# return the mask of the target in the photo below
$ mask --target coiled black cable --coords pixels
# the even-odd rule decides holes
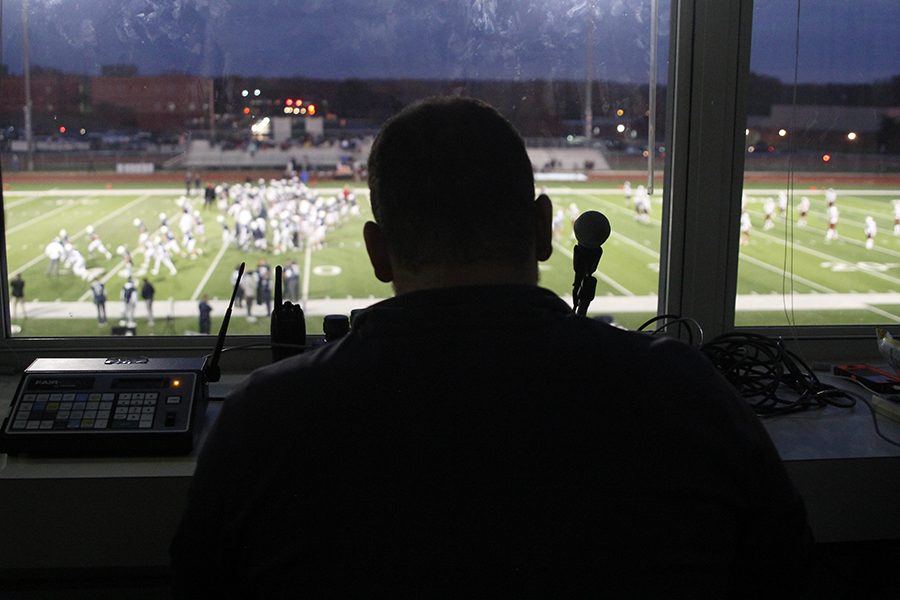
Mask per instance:
[[[701,346],[703,342],[703,330],[699,323],[694,319],[671,314],[663,314],[652,317],[639,326],[636,330],[642,332],[646,332],[652,335],[668,331],[670,327],[678,326],[675,334],[680,334],[682,329],[686,330],[688,338],[687,343],[694,347],[694,329],[696,329],[698,336],[697,347]],[[651,324],[663,322],[652,330],[646,330]]]
[[[856,405],[856,398],[852,394],[821,382],[810,367],[798,356],[785,347],[782,340],[757,334],[732,332],[720,335],[700,348],[718,370],[750,405],[758,416],[767,417],[827,406],[850,408]],[[782,384],[789,392],[779,394]]]

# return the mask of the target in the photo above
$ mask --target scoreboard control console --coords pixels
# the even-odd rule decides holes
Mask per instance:
[[[208,398],[206,358],[169,358],[120,357],[116,358],[38,358],[25,370],[0,433],[0,451],[12,454],[23,453],[62,456],[87,455],[126,455],[187,454],[194,448],[204,420]]]

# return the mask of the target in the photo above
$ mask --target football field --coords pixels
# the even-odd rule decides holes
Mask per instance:
[[[801,194],[808,196],[812,204],[807,225],[788,227],[790,212],[774,217],[772,229],[764,229],[764,200],[778,195],[774,185],[748,184],[746,208],[753,224],[748,243],[741,246],[737,309],[737,324],[786,325],[785,308],[791,309],[797,324],[900,322],[900,236],[894,236],[894,199],[900,198],[900,192],[887,187],[855,185],[836,186],[840,216],[837,240],[826,241],[825,187],[805,186],[794,191],[792,222],[796,222]],[[161,213],[177,216],[183,189],[162,182],[159,186],[114,187],[99,185],[11,186],[4,193],[8,276],[20,274],[26,283],[27,318],[13,318],[19,336],[108,335],[110,326],[117,324],[122,311],[121,295],[126,263],[116,249],[121,246],[135,252],[139,233],[133,222],[139,219],[154,229]],[[308,331],[320,332],[322,315],[347,312],[391,295],[391,287],[374,279],[362,243],[362,223],[370,218],[366,188],[356,186],[361,215],[348,217],[327,233],[324,247],[281,254],[257,250],[242,251],[233,244],[223,244],[218,208],[203,209],[200,195],[190,197],[191,206],[200,211],[205,225],[205,238],[196,235],[201,253],[195,258],[174,256],[175,276],[163,267],[156,276],[136,269],[136,279],[147,276],[156,289],[154,327],[148,327],[142,302],[136,310],[138,334],[182,334],[197,331],[197,303],[206,294],[212,300],[214,332],[230,297],[232,271],[243,260],[252,269],[263,259],[272,267],[294,260],[300,268],[300,300],[308,315]],[[655,196],[648,220],[637,220],[633,206],[624,196],[621,182],[549,185],[546,191],[565,215],[555,237],[553,257],[541,266],[541,284],[566,297],[570,293],[573,243],[570,211],[599,210],[608,216],[613,232],[606,245],[598,273],[598,291],[591,313],[610,315],[621,324],[632,328],[656,313],[658,283],[661,201]],[[57,277],[49,277],[45,247],[62,229],[86,259],[87,279],[63,269]],[[267,333],[268,325],[263,306],[254,306],[248,320],[246,308],[236,309],[230,331],[237,333]],[[99,327],[89,288],[93,276],[106,283],[109,324]],[[864,219],[871,215],[879,226],[873,249],[865,249]],[[87,253],[90,226],[113,256]],[[337,196],[342,186],[324,183],[313,189],[320,196]],[[135,253],[135,267],[139,267],[143,258]]]

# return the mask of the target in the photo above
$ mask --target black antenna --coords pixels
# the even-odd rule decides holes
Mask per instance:
[[[232,311],[233,306],[246,263],[242,262],[239,267],[238,274],[228,308],[225,314],[217,337],[217,341],[215,349],[211,359],[206,369],[207,382],[216,382],[220,380],[221,372],[218,364],[223,348]]]
[[[275,278],[274,301],[274,306],[279,309],[282,305],[282,266],[278,264],[275,268]]]

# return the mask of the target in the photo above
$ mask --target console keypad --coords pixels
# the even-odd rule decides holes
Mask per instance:
[[[29,393],[23,394],[15,413],[11,430],[60,430],[149,429],[153,427],[160,398],[159,392],[153,391],[139,392],[102,393],[92,392],[54,393]]]

